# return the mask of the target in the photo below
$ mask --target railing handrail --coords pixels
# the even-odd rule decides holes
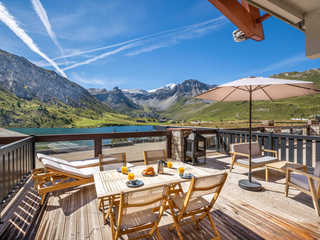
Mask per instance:
[[[168,135],[168,131],[150,131],[144,132],[140,131],[142,132],[124,132],[102,133],[97,133],[91,134],[93,133],[72,134],[63,134],[45,135],[41,135],[35,136],[35,138],[36,142],[57,141],[61,141],[82,140],[93,140],[97,138],[105,139],[118,138],[130,138],[145,137],[162,136],[166,136]]]
[[[16,147],[22,144],[23,143],[31,142],[34,138],[34,136],[25,136],[24,138],[7,144],[2,146],[0,146],[0,151],[6,151],[10,149],[11,151],[11,149]]]
[[[124,132],[102,133],[90,133],[68,134],[57,134],[39,135],[35,135],[34,137],[36,142],[40,142],[61,141],[65,141],[88,140],[93,140],[98,138],[102,139],[121,138],[128,138],[147,137],[162,136],[166,136],[170,133],[169,132],[168,130],[164,130],[160,131],[148,131],[142,132],[144,131],[138,132]],[[24,137],[0,137],[0,144],[2,143],[7,144],[8,142],[12,142],[12,140],[22,140],[20,139]]]
[[[6,198],[10,198],[21,186],[25,181],[31,170],[35,168],[35,138],[32,136],[24,136],[24,138],[10,143],[0,147],[0,205],[0,211],[2,208],[4,202]]]
[[[259,136],[269,136],[271,135],[275,137],[283,137],[294,138],[310,140],[320,141],[320,136],[310,136],[302,135],[292,134],[274,133],[269,133],[253,132],[254,135]],[[246,131],[240,131],[234,130],[220,129],[216,132],[224,133],[237,134],[250,134]]]

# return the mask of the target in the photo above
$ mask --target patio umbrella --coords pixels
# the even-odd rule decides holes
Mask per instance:
[[[320,92],[312,82],[272,78],[256,77],[248,77],[224,84],[220,85],[201,94],[195,97],[200,99],[213,100],[225,102],[238,101],[249,101],[249,167],[248,180],[239,180],[239,186],[247,190],[258,191],[262,189],[259,183],[252,181],[251,172],[251,152],[252,130],[252,100],[273,100],[306,95],[315,94]]]

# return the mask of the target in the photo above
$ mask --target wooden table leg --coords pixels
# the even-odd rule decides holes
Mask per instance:
[[[109,207],[108,216],[110,220],[110,226],[112,235],[112,239],[115,239],[114,224],[114,220],[112,211],[113,201],[113,197],[109,197]]]
[[[265,181],[268,182],[269,180],[269,176],[268,167],[265,167]]]

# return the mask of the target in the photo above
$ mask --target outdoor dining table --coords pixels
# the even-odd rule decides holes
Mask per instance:
[[[105,223],[109,219],[112,232],[113,232],[114,221],[112,212],[112,208],[119,197],[121,192],[127,192],[134,191],[138,189],[142,190],[147,188],[165,185],[174,185],[192,180],[190,179],[185,179],[180,177],[178,173],[178,167],[184,167],[186,173],[191,173],[193,176],[198,177],[212,175],[213,173],[197,167],[187,164],[180,162],[175,161],[172,168],[164,167],[164,174],[157,174],[157,172],[155,176],[143,176],[142,173],[145,168],[153,166],[156,171],[156,164],[145,166],[135,166],[130,168],[130,172],[134,173],[135,179],[142,180],[144,184],[143,186],[136,188],[131,188],[126,185],[126,183],[128,180],[128,176],[119,172],[115,170],[102,171],[94,174],[94,180],[97,196],[97,197],[102,203],[102,211],[104,218]],[[104,200],[107,200],[109,203],[108,213],[105,212]]]

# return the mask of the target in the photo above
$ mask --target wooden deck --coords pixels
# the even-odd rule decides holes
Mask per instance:
[[[264,169],[255,170],[253,176],[262,183],[265,189],[263,192],[248,192],[237,187],[238,180],[246,177],[246,169],[236,167],[229,176],[220,197],[215,206],[212,213],[218,229],[223,239],[320,239],[320,219],[316,214],[312,204],[311,198],[294,190],[290,190],[288,199],[284,195],[284,181],[282,174],[270,171],[270,182],[264,182]],[[49,198],[36,235],[36,239],[111,239],[111,234],[109,226],[103,224],[102,214],[98,209],[98,204],[94,185],[91,184],[80,188],[53,194]],[[182,227],[184,239],[210,239],[213,235],[207,221],[205,219],[201,224],[201,230],[197,230],[191,223]],[[216,155],[209,158],[207,166],[202,166],[205,170],[219,173],[229,166],[231,159],[222,155]],[[168,227],[172,222],[171,216],[166,212],[160,223],[160,233],[164,239],[179,239],[174,231],[169,231]]]

